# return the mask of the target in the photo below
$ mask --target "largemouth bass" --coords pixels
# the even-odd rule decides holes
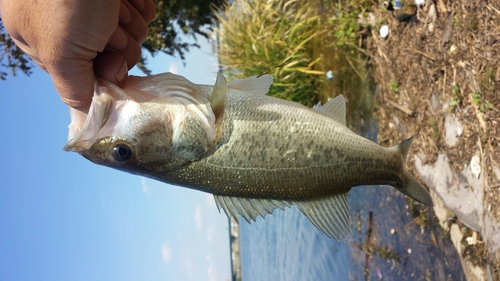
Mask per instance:
[[[283,209],[294,205],[319,229],[333,239],[346,240],[351,234],[346,194],[352,187],[362,185],[390,185],[425,205],[432,206],[432,200],[429,194],[404,167],[412,138],[390,148],[383,147],[352,132],[345,124],[345,101],[341,95],[323,105],[318,104],[311,109],[296,103],[266,96],[273,79],[270,75],[234,80],[229,84],[220,72],[214,86],[194,84],[183,77],[169,73],[146,77],[129,77],[124,87],[120,88],[107,81],[97,80],[95,92],[88,115],[72,109],[68,143],[64,149],[77,152],[95,163],[172,184],[212,193],[219,209],[224,211],[228,217],[242,217],[249,222],[272,212],[277,208]]]

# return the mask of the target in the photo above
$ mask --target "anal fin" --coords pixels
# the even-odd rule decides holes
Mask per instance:
[[[329,197],[313,200],[293,202],[297,207],[312,223],[315,226],[331,238],[336,240],[343,241],[347,240],[351,235],[350,221],[349,217],[347,199],[347,192]]]
[[[215,202],[219,210],[223,209],[228,218],[232,217],[238,222],[238,216],[241,216],[249,223],[256,220],[257,216],[260,216],[264,218],[266,214],[270,214],[277,208],[283,209],[286,207],[291,207],[293,202],[286,201],[267,199],[243,198],[226,196],[214,195]]]
[[[330,197],[304,201],[287,201],[268,199],[243,198],[226,196],[214,195],[215,202],[219,210],[223,209],[228,218],[233,217],[237,222],[240,215],[249,223],[256,220],[257,216],[265,217],[266,214],[270,214],[277,208],[283,209],[295,205],[312,223],[317,228],[333,239],[341,241],[345,241],[351,236],[350,221],[348,212],[347,197],[347,193],[335,195]]]

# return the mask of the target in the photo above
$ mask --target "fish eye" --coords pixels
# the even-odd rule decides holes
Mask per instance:
[[[128,145],[124,144],[121,143],[114,146],[112,151],[112,155],[115,160],[119,162],[125,162],[129,160],[132,156],[132,151],[130,147]]]

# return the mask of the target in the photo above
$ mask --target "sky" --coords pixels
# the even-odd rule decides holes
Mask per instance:
[[[63,151],[68,131],[67,126],[70,122],[67,106],[62,103],[47,74],[37,67],[29,78],[23,74],[0,81],[0,96],[2,103],[0,110],[0,280],[230,280],[230,262],[228,224],[227,217],[216,208],[212,195],[174,186],[96,165],[77,154]],[[179,58],[163,55],[158,55],[148,60],[150,69],[155,73],[170,71],[184,76],[193,82],[203,84],[214,84],[217,70],[217,61],[211,50],[210,43],[204,39],[198,39],[202,49],[194,49],[186,55],[186,68]],[[133,69],[131,74],[142,75],[140,71]]]

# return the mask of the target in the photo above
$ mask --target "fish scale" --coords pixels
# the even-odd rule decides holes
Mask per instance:
[[[178,75],[166,73],[148,77],[130,77],[123,89],[101,80],[88,115],[72,111],[69,139],[65,149],[79,153],[94,163],[153,178],[167,183],[212,193],[219,208],[235,220],[240,216],[249,221],[273,212],[277,208],[283,209],[295,205],[319,229],[332,238],[345,241],[350,235],[347,194],[351,188],[361,185],[391,185],[407,195],[427,205],[433,205],[430,195],[404,167],[411,138],[392,148],[383,147],[354,133],[345,126],[345,101],[341,95],[322,106],[318,104],[311,109],[296,103],[264,95],[272,82],[270,75],[226,82],[225,77],[219,73],[215,86],[197,85]],[[152,108],[156,113],[144,118],[143,112],[151,112]]]
[[[308,108],[270,97],[235,91],[227,98],[225,111],[221,125],[223,133],[216,146],[216,151],[211,155],[186,167],[165,175],[165,180],[181,181],[187,177],[193,179],[189,184],[194,188],[219,195],[294,200],[309,199],[348,191],[352,186],[367,184],[387,184],[395,182],[398,174],[401,170],[402,159],[387,149],[356,135],[346,127],[338,129],[339,124],[331,118],[317,113]],[[279,107],[278,115],[265,113]],[[363,167],[358,173],[348,173],[358,167]],[[290,134],[290,126],[294,126],[296,134]],[[282,141],[284,135],[288,137],[286,144]],[[305,131],[314,133],[301,134]],[[271,130],[274,134],[268,135]]]

